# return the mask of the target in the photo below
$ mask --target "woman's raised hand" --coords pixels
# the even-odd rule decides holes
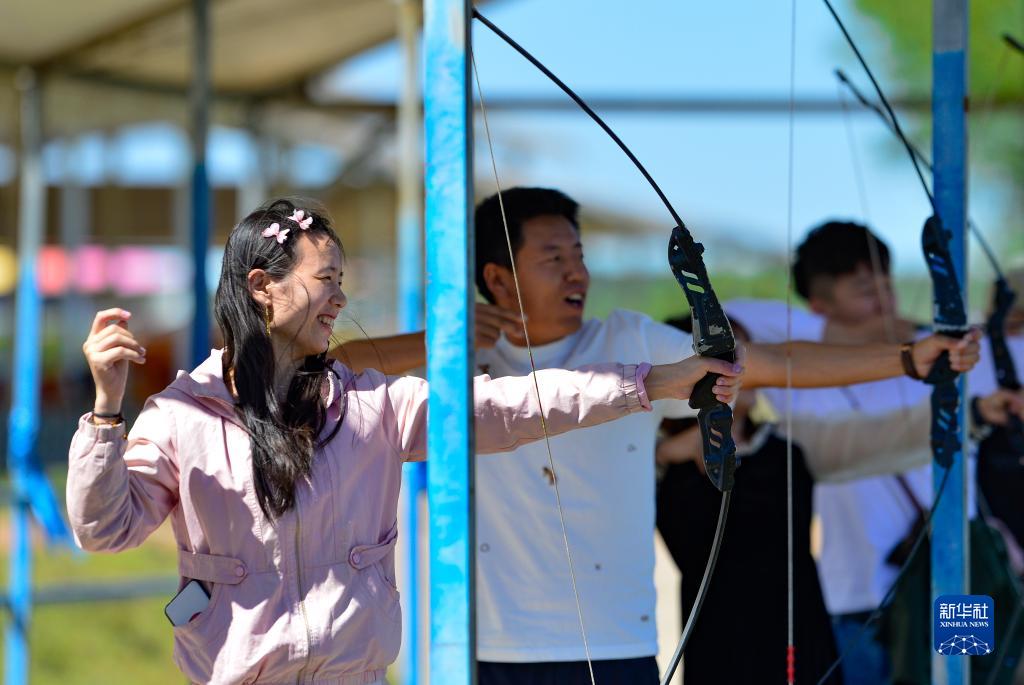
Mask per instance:
[[[118,308],[97,311],[88,337],[83,344],[83,351],[89,365],[96,389],[95,413],[106,414],[119,414],[126,386],[129,362],[144,364],[146,351],[127,328],[127,321],[131,316],[131,312]]]
[[[708,357],[692,356],[672,364],[653,366],[644,382],[649,399],[688,399],[696,383],[709,373],[721,374],[713,388],[713,392],[718,400],[726,404],[733,402],[741,387],[741,379],[744,369],[745,350],[740,346],[737,351],[737,361],[732,363]]]

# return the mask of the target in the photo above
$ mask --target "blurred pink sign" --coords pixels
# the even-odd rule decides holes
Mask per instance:
[[[95,245],[84,245],[71,252],[62,246],[48,245],[40,249],[37,267],[37,277],[41,294],[45,297],[58,297],[70,291],[88,295],[110,292],[126,297],[154,295],[181,292],[191,287],[192,268],[190,259],[183,248],[164,246],[130,246],[113,249]],[[0,245],[0,263],[4,264],[4,278],[0,279],[0,296],[11,295],[16,284],[17,256],[10,247]]]

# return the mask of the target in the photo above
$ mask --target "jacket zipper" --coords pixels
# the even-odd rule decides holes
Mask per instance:
[[[303,581],[301,561],[301,549],[300,545],[301,533],[301,520],[299,512],[299,504],[297,500],[295,506],[296,520],[295,543],[296,567],[296,575],[298,587],[299,606],[305,628],[307,649],[305,662],[297,675],[296,683],[301,685],[303,677],[311,662],[312,636],[307,612],[304,600],[303,589],[304,585]]]

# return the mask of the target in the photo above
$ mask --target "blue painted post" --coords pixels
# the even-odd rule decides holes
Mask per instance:
[[[427,474],[430,521],[431,642],[430,657],[430,682],[448,685],[471,685],[475,683],[474,538],[472,374],[474,369],[473,328],[472,149],[469,78],[470,6],[466,0],[426,0],[424,17],[426,170],[427,374],[430,385],[428,436],[429,468]]]
[[[419,591],[421,580],[421,560],[419,552],[420,536],[420,526],[419,508],[421,496],[426,487],[427,471],[423,462],[405,464],[403,471],[404,496],[406,509],[402,532],[406,542],[405,551],[405,564],[408,571],[408,582],[403,591],[405,598],[403,609],[403,638],[401,664],[402,684],[407,685],[418,685],[426,680],[420,677],[421,669],[424,663],[421,657],[423,646],[422,634],[420,628],[422,617],[420,606],[423,599]]]
[[[16,85],[20,96],[21,137],[18,242],[19,261],[15,313],[12,403],[9,421],[8,469],[12,485],[11,547],[8,584],[9,622],[5,632],[4,673],[6,685],[23,685],[28,682],[29,660],[28,632],[31,618],[31,584],[32,562],[29,524],[30,520],[30,482],[28,476],[36,447],[40,410],[42,302],[38,288],[36,266],[45,228],[45,185],[41,163],[42,133],[42,111],[38,80],[35,72],[26,68],[18,72]]]
[[[968,29],[967,0],[933,0],[933,89],[932,104],[933,128],[934,192],[943,227],[952,232],[951,251],[957,274],[963,287],[967,288],[966,231],[966,169],[967,155],[966,122],[967,70],[966,57]],[[967,505],[968,473],[963,449],[955,455],[946,490],[935,513],[931,548],[932,598],[946,594],[966,594],[969,590],[969,550]],[[970,682],[969,659],[932,654],[932,683],[963,685]],[[962,445],[965,420],[965,403],[961,401],[957,430]],[[934,487],[938,489],[943,470],[936,465],[933,478]],[[964,378],[957,381],[962,399],[964,395]]]
[[[206,152],[209,123],[210,75],[210,43],[209,0],[192,0],[193,39],[192,84],[190,92],[192,157],[193,167],[191,182],[191,227],[193,266],[193,287],[194,313],[191,344],[191,362],[197,366],[210,354],[210,315],[208,305],[208,286],[206,276],[206,260],[210,234],[211,212],[211,195],[206,165]]]
[[[420,330],[423,324],[423,302],[422,202],[420,90],[419,77],[420,63],[417,46],[421,11],[417,0],[401,0],[398,16],[399,36],[401,42],[403,62],[403,77],[398,109],[397,133],[399,154],[397,191],[398,209],[397,223],[398,235],[397,245],[398,319],[399,328],[404,332]]]
[[[398,4],[398,30],[403,60],[403,77],[398,109],[397,129],[399,154],[397,180],[397,253],[396,258],[398,327],[401,332],[414,332],[423,328],[423,294],[422,209],[421,136],[418,36],[421,14],[420,0],[401,0]],[[408,581],[405,588],[404,635],[401,659],[401,673],[405,685],[420,685],[421,624],[420,604],[419,504],[426,480],[426,464],[422,463],[406,463],[404,470],[405,519],[402,525],[406,546],[405,566],[408,570]]]

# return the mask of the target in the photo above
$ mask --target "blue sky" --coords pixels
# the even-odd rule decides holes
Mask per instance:
[[[790,2],[744,0],[713,2],[542,0],[495,0],[480,9],[582,95],[787,97],[790,89]],[[787,115],[704,115],[608,113],[606,119],[651,171],[698,239],[726,235],[782,254],[786,247],[789,121]],[[670,219],[647,184],[610,140],[580,111],[551,113],[490,113],[490,122],[504,186],[516,182],[560,187],[581,201],[636,215],[668,229]],[[864,174],[869,220],[895,250],[898,271],[924,272],[918,237],[929,208],[910,166],[872,114],[853,114],[850,122]],[[798,115],[794,131],[794,240],[826,217],[865,218],[853,169],[847,126],[842,115]],[[866,92],[869,84],[820,1],[797,0],[796,89],[798,96],[837,98],[833,69],[843,67]],[[478,23],[473,40],[485,99],[501,95],[562,96],[546,78]],[[351,95],[393,97],[399,65],[396,47],[389,44],[343,66],[327,81],[340,92]],[[885,66],[887,40],[841,1],[837,6],[889,95],[900,90],[890,85]],[[972,214],[982,227],[993,225],[1002,210],[999,187],[972,186]],[[477,132],[477,177],[481,188],[492,188],[482,129]],[[910,130],[915,122],[903,115]],[[927,93],[929,83],[915,90]]]

